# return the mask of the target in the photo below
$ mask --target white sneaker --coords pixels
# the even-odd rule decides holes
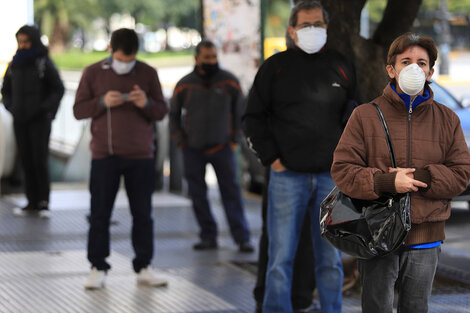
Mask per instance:
[[[50,211],[46,209],[41,210],[31,209],[28,207],[22,208],[18,207],[14,207],[16,208],[13,208],[13,215],[17,216],[18,217],[26,217],[24,216],[38,217],[46,219],[50,218]]]
[[[17,207],[13,208],[13,215],[17,216],[18,217],[22,217],[26,216],[27,212],[21,208],[20,207]]]
[[[39,210],[38,212],[38,216],[41,218],[45,219],[49,219],[50,217],[50,211],[48,210]]]
[[[155,287],[160,287],[167,286],[168,282],[166,278],[157,275],[153,269],[149,266],[148,267],[141,269],[141,270],[137,275],[136,280],[137,278],[137,283],[140,284]]]
[[[106,276],[106,272],[103,270],[98,270],[94,267],[93,267],[84,285],[85,290],[86,289],[100,289],[104,287],[105,283]]]

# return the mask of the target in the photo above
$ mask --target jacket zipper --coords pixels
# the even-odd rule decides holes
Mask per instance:
[[[110,155],[114,155],[114,153],[112,143],[112,132],[111,115],[111,111],[109,107],[107,107],[107,119],[108,137],[108,151]]]
[[[412,105],[416,97],[412,98],[411,97],[410,101],[408,113],[408,118],[407,129],[408,133],[407,148],[407,166],[408,168],[411,167],[411,119],[413,111],[413,109]]]

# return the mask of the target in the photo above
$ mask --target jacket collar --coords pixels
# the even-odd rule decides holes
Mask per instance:
[[[390,82],[385,88],[383,92],[383,96],[389,100],[395,108],[402,110],[409,110],[409,100],[405,103],[407,99],[403,99],[395,90]],[[423,107],[426,105],[433,103],[433,92],[429,85],[425,91],[425,94],[428,93],[428,96],[420,96],[421,98],[414,104],[412,109]],[[408,98],[410,97],[406,95]]]
[[[294,47],[289,47],[287,50],[293,51],[303,56],[309,57],[318,56],[324,54],[326,50],[326,43],[320,50],[315,53],[310,53],[312,54],[307,53],[301,49],[296,45],[292,46]]]
[[[411,110],[413,110],[420,104],[426,101],[430,96],[429,92],[427,88],[423,91],[423,95],[416,95],[415,97],[411,97],[410,95],[404,93],[400,93],[396,90],[396,86],[394,84],[390,84],[391,88],[398,94],[403,101],[407,109],[410,110],[410,104],[411,106]]]
[[[112,69],[111,65],[112,63],[112,56],[110,55],[101,61],[101,69],[105,70]],[[139,63],[139,60],[136,59],[136,62],[134,66],[130,72],[124,75],[127,75],[135,72],[136,68]],[[115,74],[118,75],[120,74]]]

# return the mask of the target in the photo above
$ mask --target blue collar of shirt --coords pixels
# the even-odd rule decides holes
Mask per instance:
[[[428,90],[425,89],[423,95],[417,95],[412,104],[412,110],[413,110],[420,104],[424,102],[430,98],[430,94]],[[398,93],[395,85],[391,84],[391,87],[404,102],[405,104],[406,109],[409,110],[411,98],[412,97],[408,95],[403,93]]]

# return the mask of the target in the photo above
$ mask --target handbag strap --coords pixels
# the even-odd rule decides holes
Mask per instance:
[[[392,165],[393,169],[397,167],[395,157],[393,146],[388,128],[384,117],[381,110],[377,104],[373,102],[371,102],[376,108],[380,119],[382,123],[385,133],[387,141],[387,143],[390,154]]]

